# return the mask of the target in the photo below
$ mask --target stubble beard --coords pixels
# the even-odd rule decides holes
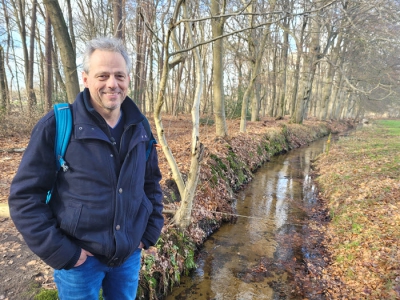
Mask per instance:
[[[124,92],[120,90],[117,91],[118,95],[120,100],[107,104],[107,101],[102,98],[103,91],[98,91],[98,97],[99,101],[97,101],[98,105],[100,105],[103,109],[108,111],[111,112],[115,110],[120,109],[121,106],[126,97],[126,92]],[[116,92],[116,91],[112,91],[115,92]]]

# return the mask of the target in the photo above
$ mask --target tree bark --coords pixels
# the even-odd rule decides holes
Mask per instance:
[[[267,25],[262,35],[260,43],[257,42],[257,47],[254,47],[254,43],[256,43],[255,36],[251,36],[255,34],[255,32],[251,33],[249,42],[250,47],[249,51],[252,58],[252,62],[251,77],[247,88],[243,96],[241,116],[240,127],[240,132],[245,133],[246,131],[247,116],[248,104],[253,88],[254,90],[255,81],[258,77],[263,55],[265,50],[267,41],[270,33],[270,25]],[[270,10],[274,12],[275,6],[275,0],[271,0],[270,6]],[[249,23],[251,26],[253,23],[253,16],[252,16]],[[252,13],[252,4],[249,8],[249,12]],[[268,18],[272,18],[271,14]],[[259,109],[257,108],[251,108],[254,109]]]
[[[192,116],[192,128],[191,151],[191,162],[188,179],[185,188],[180,207],[174,217],[174,221],[181,229],[185,229],[189,226],[191,219],[192,206],[200,172],[200,164],[203,157],[204,149],[203,145],[200,141],[199,134],[199,118],[201,96],[203,87],[203,75],[200,54],[198,48],[193,49],[196,66],[196,73],[195,92],[193,104],[191,112]],[[186,21],[185,25],[189,38],[190,44],[195,45],[192,30],[192,24]],[[183,6],[184,13],[184,17],[188,18],[186,2]]]
[[[120,0],[112,0],[113,18],[114,23],[113,24],[114,31],[114,35],[116,38],[123,39],[123,29],[122,10],[122,1]]]
[[[29,58],[28,63],[29,61],[28,74],[28,99],[30,111],[33,112],[36,108],[37,101],[34,88],[34,84],[33,80],[34,76],[34,65],[35,55],[34,57],[35,49],[35,38],[37,11],[37,1],[35,0],[33,1],[32,2],[32,9],[31,22],[30,33]]]
[[[224,74],[223,57],[224,56],[223,39],[219,39],[213,42],[213,76],[212,80],[213,100],[214,106],[213,106],[215,121],[216,136],[225,138],[228,134],[226,123],[225,103],[223,75]],[[215,38],[223,35],[225,19],[226,18],[220,17],[211,19],[212,33],[212,37]],[[222,5],[219,0],[211,0],[210,7],[211,5],[211,13],[213,17],[224,13],[226,5],[226,1],[222,1]]]
[[[300,38],[299,42],[296,38],[296,51],[297,49],[296,58],[294,75],[293,88],[293,92],[291,102],[291,110],[290,112],[291,118],[294,122],[295,118],[296,107],[297,103],[296,102],[299,88],[300,70],[300,64],[303,53],[304,33],[308,20],[308,16],[302,16],[303,20],[300,34]]]
[[[281,88],[280,95],[277,107],[277,115],[276,113],[277,118],[283,118],[285,114],[286,101],[287,83],[288,56],[289,46],[289,17],[285,16],[284,20],[282,25],[284,30],[283,33],[283,40],[282,51],[281,70],[280,75],[281,73]],[[289,11],[289,5],[287,0],[286,0],[284,6],[284,11]]]
[[[5,69],[5,61],[4,50],[2,46],[0,44],[0,116],[6,112],[7,104],[7,85]]]
[[[60,48],[60,52],[61,60],[63,64],[66,84],[66,89],[68,101],[71,104],[75,99],[80,90],[79,85],[76,62],[76,57],[64,18],[60,7],[58,1],[50,0],[43,0],[44,5],[45,5],[48,12],[52,17],[52,24],[54,29],[54,33],[58,44]]]
[[[172,18],[170,22],[169,29],[166,33],[165,38],[163,42],[163,64],[161,70],[159,87],[158,92],[157,101],[154,112],[154,119],[156,127],[157,133],[158,141],[162,148],[164,154],[167,160],[172,172],[172,177],[177,185],[181,197],[183,197],[185,190],[185,185],[181,174],[178,167],[175,159],[169,147],[166,139],[161,117],[161,111],[164,104],[166,95],[167,81],[170,69],[169,58],[170,58],[169,51],[171,36],[175,26],[178,13],[179,13],[183,0],[179,0],[175,6],[175,10]]]
[[[5,93],[6,111],[8,113],[10,112],[11,108],[10,99],[10,89],[13,90],[11,86],[9,90],[8,83],[8,78],[6,74],[5,67],[7,65],[11,77],[10,81],[12,82],[14,77],[14,74],[9,62],[9,56],[10,50],[9,52],[10,46],[14,44],[13,43],[12,34],[8,34],[7,36],[6,43],[7,46],[5,54],[4,49],[3,47],[3,61],[4,75],[0,76],[0,82],[2,77],[3,78],[5,85],[5,90],[1,93]],[[3,12],[5,27],[7,32],[11,32],[10,23],[10,18],[5,4],[5,0],[2,0]]]
[[[315,18],[311,22],[311,39],[310,48],[310,55],[307,80],[302,94],[302,98],[296,101],[296,107],[295,114],[293,119],[294,123],[301,124],[303,121],[308,108],[308,104],[310,100],[311,96],[314,79],[317,66],[321,58],[320,45],[319,34],[320,36],[319,20]]]
[[[52,52],[52,47],[53,49],[52,40],[52,31],[50,15],[46,12],[45,27],[45,63],[44,78],[44,82],[45,106],[47,111],[51,110],[53,103],[52,104],[53,86],[53,75]]]
[[[73,15],[72,14],[71,0],[67,0],[68,16],[69,31],[71,39],[72,47],[74,51],[75,54],[76,52],[76,45],[74,29]]]

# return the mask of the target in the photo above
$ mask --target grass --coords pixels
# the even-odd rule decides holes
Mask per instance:
[[[35,295],[34,300],[58,300],[58,294],[56,290],[53,290],[41,289],[39,293]],[[100,290],[99,299],[99,300],[103,300],[102,293]]]
[[[340,140],[332,146],[330,152],[321,155],[315,164],[319,172],[317,180],[320,190],[327,202],[332,220],[326,228],[327,238],[326,246],[331,254],[333,263],[324,272],[334,283],[334,278],[340,278],[342,283],[340,287],[332,285],[329,289],[333,298],[351,298],[355,295],[361,299],[395,299],[399,297],[400,285],[398,281],[400,266],[400,244],[399,240],[400,224],[400,162],[399,158],[400,142],[400,121],[396,120],[377,121],[373,126],[369,126],[356,131],[350,136]]]

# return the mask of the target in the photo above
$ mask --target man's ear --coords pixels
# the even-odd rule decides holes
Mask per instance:
[[[87,84],[88,79],[88,75],[87,73],[83,71],[82,74],[82,79],[85,87],[88,87],[88,82]]]

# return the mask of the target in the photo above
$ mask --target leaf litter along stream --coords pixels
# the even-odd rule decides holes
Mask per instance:
[[[312,143],[308,146],[293,150],[285,154],[276,156],[258,170],[252,182],[242,191],[237,194],[236,209],[238,216],[235,223],[224,225],[207,240],[200,251],[196,262],[198,267],[190,276],[181,278],[181,285],[173,289],[167,300],[235,299],[239,300],[256,299],[303,299],[305,291],[299,291],[295,283],[295,270],[304,267],[303,259],[314,255],[303,242],[304,226],[307,215],[317,203],[317,191],[310,174],[310,162],[326,148],[326,138]]]

